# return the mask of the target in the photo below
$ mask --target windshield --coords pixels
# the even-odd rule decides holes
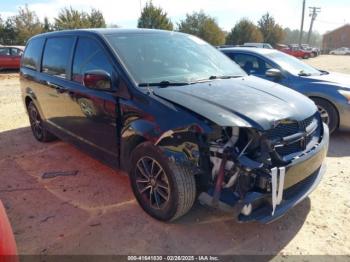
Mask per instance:
[[[306,76],[317,75],[321,75],[322,73],[318,70],[310,66],[296,58],[292,56],[285,54],[281,52],[272,52],[266,55],[268,57],[282,68],[292,74],[297,75]]]
[[[198,38],[190,35],[168,32],[170,33],[147,33],[108,35],[107,39],[118,54],[136,82],[139,84],[144,83],[154,83],[167,81],[170,82],[194,82],[207,79],[213,79],[228,76],[234,77],[237,76],[246,76],[245,72],[236,64],[215,48]]]

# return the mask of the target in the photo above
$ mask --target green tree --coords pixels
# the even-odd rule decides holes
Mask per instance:
[[[8,18],[3,25],[3,30],[0,37],[0,40],[2,44],[9,45],[19,44],[17,38],[16,25],[15,25],[13,17],[9,18]]]
[[[106,27],[106,23],[102,13],[98,10],[93,8],[90,13],[90,14],[87,15],[88,20],[91,28],[104,28]]]
[[[27,5],[26,4],[24,8],[20,7],[17,15],[14,16],[12,22],[9,21],[9,25],[11,28],[10,24],[14,22],[16,34],[16,41],[14,41],[18,44],[25,44],[28,39],[33,36],[41,33],[43,29],[41,24],[35,12],[30,10],[29,9]]]
[[[54,26],[56,30],[72,29],[85,28],[95,28],[106,27],[105,19],[100,11],[93,8],[90,13],[85,12],[76,10],[71,7],[69,8],[63,8],[55,19],[55,26]]]
[[[188,33],[199,37],[213,45],[219,45],[224,44],[225,40],[225,34],[222,30],[218,25],[215,19],[206,14],[202,11],[198,12],[195,12],[191,14],[186,14],[185,20],[181,21],[178,26],[178,30],[181,32]]]
[[[243,18],[238,22],[236,24],[232,29],[230,33],[227,35],[226,40],[226,44],[232,44],[241,45],[247,42],[262,42],[263,38],[262,34],[259,29],[254,23],[247,19]]]
[[[49,21],[47,17],[45,17],[44,20],[43,26],[43,30],[41,31],[45,32],[49,32],[53,31],[53,26]]]
[[[270,44],[274,46],[279,43],[283,41],[284,37],[284,32],[281,26],[276,23],[274,18],[268,13],[265,13],[258,22],[258,26],[263,36],[264,42],[270,43]]]
[[[65,8],[61,9],[58,15],[58,17],[54,19],[55,21],[55,29],[58,30],[70,29],[87,28],[90,26],[87,22],[87,16],[85,12],[81,12],[70,7],[71,8]]]
[[[4,22],[0,14],[0,45],[4,43],[4,38],[3,40],[4,36]]]
[[[143,9],[140,17],[138,20],[138,28],[149,28],[156,29],[173,30],[173,25],[171,21],[167,16],[167,14],[162,8],[154,6],[151,0],[150,2],[146,3],[145,7]]]

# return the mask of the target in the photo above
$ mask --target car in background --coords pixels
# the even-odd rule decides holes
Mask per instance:
[[[177,32],[137,29],[91,29],[53,32],[35,36],[29,40],[21,63],[20,80],[23,100],[28,113],[33,135],[38,141],[47,142],[58,137],[72,143],[85,150],[97,158],[129,173],[131,186],[138,202],[147,213],[160,220],[171,221],[189,212],[197,196],[201,203],[228,211],[237,220],[244,222],[256,220],[265,223],[273,221],[281,216],[311,193],[319,183],[325,171],[324,160],[326,156],[329,142],[329,132],[312,101],[299,93],[274,83],[248,75],[237,65],[211,45],[194,36]]]
[[[281,84],[304,94],[313,100],[317,106],[323,120],[329,127],[331,132],[335,131],[337,128],[350,130],[350,75],[337,73],[333,73],[317,69],[289,55],[283,53],[277,50],[271,50],[258,48],[254,49],[250,48],[225,48],[220,50],[241,66],[244,71],[249,74]]]
[[[316,56],[320,55],[321,52],[319,48],[309,46],[308,44],[301,44],[301,46],[300,46],[302,50],[309,51],[311,52],[311,57],[318,57]]]
[[[243,46],[246,47],[253,47],[260,48],[273,49],[273,47],[268,43],[244,43]]]
[[[24,47],[22,46],[1,46],[0,49],[0,70],[5,69],[19,69],[20,67],[20,63],[21,57],[23,53]]]
[[[350,49],[346,47],[341,47],[343,48],[340,48],[333,50],[328,53],[331,55],[350,55]]]
[[[281,44],[277,45],[276,49],[280,51],[295,57],[300,58],[307,59],[311,57],[312,57],[311,51],[304,50],[302,49],[298,46],[288,45],[290,46],[284,45],[279,45]]]

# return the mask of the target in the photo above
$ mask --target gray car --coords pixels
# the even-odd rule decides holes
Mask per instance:
[[[317,69],[291,56],[276,50],[257,48],[222,48],[220,50],[237,63],[249,74],[281,84],[304,94],[313,100],[318,107],[323,121],[329,126],[331,133],[339,128],[345,130],[350,130],[350,75],[330,72]]]

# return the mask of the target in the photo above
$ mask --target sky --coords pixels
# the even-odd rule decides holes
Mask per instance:
[[[284,27],[288,27],[292,29],[299,29],[300,25],[302,5],[302,0],[198,0],[153,0],[154,4],[163,8],[175,25],[181,20],[185,18],[186,13],[190,13],[202,10],[215,18],[222,29],[229,31],[234,26],[236,22],[242,18],[247,18],[256,23],[262,15],[267,12],[273,15],[277,22]],[[30,9],[35,11],[42,21],[46,15],[52,21],[61,8],[71,6],[76,9],[81,10],[88,11],[92,8],[99,9],[103,14],[106,20],[107,24],[116,24],[121,27],[128,28],[135,28],[137,24],[137,20],[140,14],[140,7],[144,6],[147,0],[39,0],[0,0],[0,15],[4,18],[15,14],[20,6],[28,5]],[[314,26],[314,30],[322,34],[341,26],[346,23],[350,23],[350,0],[306,0],[306,9],[304,31],[308,30],[310,24],[310,20],[308,7],[314,6],[321,7],[321,11],[316,20]]]

